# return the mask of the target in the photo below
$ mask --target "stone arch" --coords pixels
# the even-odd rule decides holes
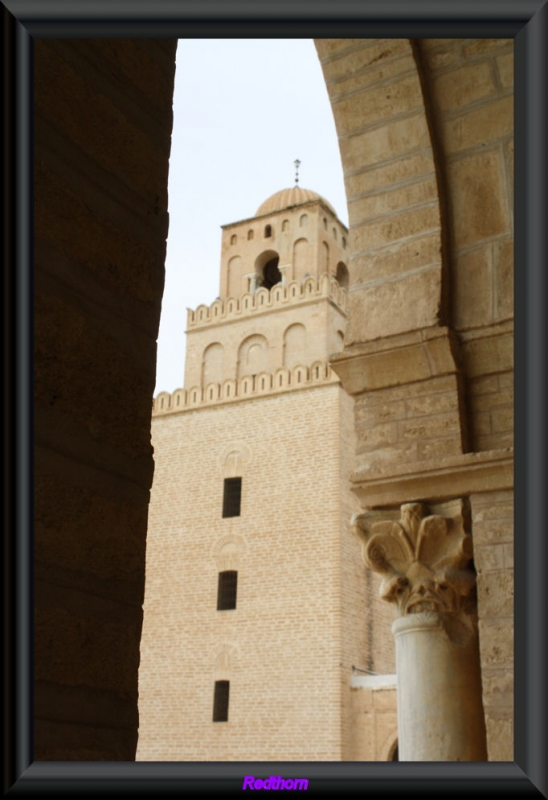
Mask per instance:
[[[211,383],[222,383],[224,376],[224,346],[219,342],[214,342],[207,346],[204,351],[202,359],[202,386],[206,386]]]
[[[237,376],[239,379],[245,376],[258,374],[264,371],[269,371],[269,347],[267,338],[260,334],[253,334],[245,339],[241,344],[238,351]]]

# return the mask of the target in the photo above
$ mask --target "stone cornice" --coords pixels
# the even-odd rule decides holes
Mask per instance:
[[[349,346],[330,360],[332,369],[338,374],[346,391],[353,396],[363,392],[425,380],[433,377],[457,372],[459,368],[458,356],[459,348],[457,337],[447,328],[435,326],[424,330],[408,332],[385,338]]]
[[[386,470],[356,470],[351,477],[352,489],[357,494],[364,508],[378,508],[392,506],[411,501],[440,502],[455,495],[465,496],[477,491],[494,491],[512,489],[514,484],[513,471],[514,463],[512,447],[505,449],[458,455],[432,461],[417,462]]]

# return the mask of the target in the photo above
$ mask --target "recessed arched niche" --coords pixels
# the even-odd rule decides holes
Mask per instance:
[[[268,343],[267,338],[259,334],[253,334],[245,339],[241,344],[238,353],[237,375],[239,380],[245,376],[250,376],[269,371],[269,362]]]
[[[346,288],[349,286],[349,275],[348,270],[345,264],[342,261],[337,264],[336,275],[336,279],[341,287]]]
[[[224,377],[223,373],[224,351],[223,345],[217,342],[211,344],[205,348],[202,363],[202,386],[206,386],[211,383],[221,383]]]
[[[295,323],[287,328],[284,334],[283,347],[283,366],[290,370],[299,364],[306,362],[306,329],[304,325],[299,323]]]

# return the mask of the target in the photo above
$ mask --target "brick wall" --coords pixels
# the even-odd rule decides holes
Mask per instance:
[[[156,417],[153,426],[156,471],[150,509],[147,549],[147,576],[140,676],[140,726],[138,760],[285,760],[340,760],[349,747],[348,685],[352,665],[367,659],[364,617],[365,589],[357,539],[349,529],[349,512],[356,507],[347,482],[353,451],[340,449],[353,436],[351,402],[337,383],[320,386]],[[236,451],[240,454],[242,485],[241,517],[221,519],[222,490],[226,458]],[[228,563],[238,570],[238,600],[236,610],[216,611],[218,565]],[[229,722],[212,723],[213,685],[219,679],[230,680]]]

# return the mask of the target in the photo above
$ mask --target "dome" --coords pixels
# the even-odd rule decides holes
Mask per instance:
[[[294,185],[293,187],[281,190],[272,195],[260,205],[255,216],[259,216],[278,211],[315,200],[320,200],[337,217],[336,213],[330,203],[317,193]]]

